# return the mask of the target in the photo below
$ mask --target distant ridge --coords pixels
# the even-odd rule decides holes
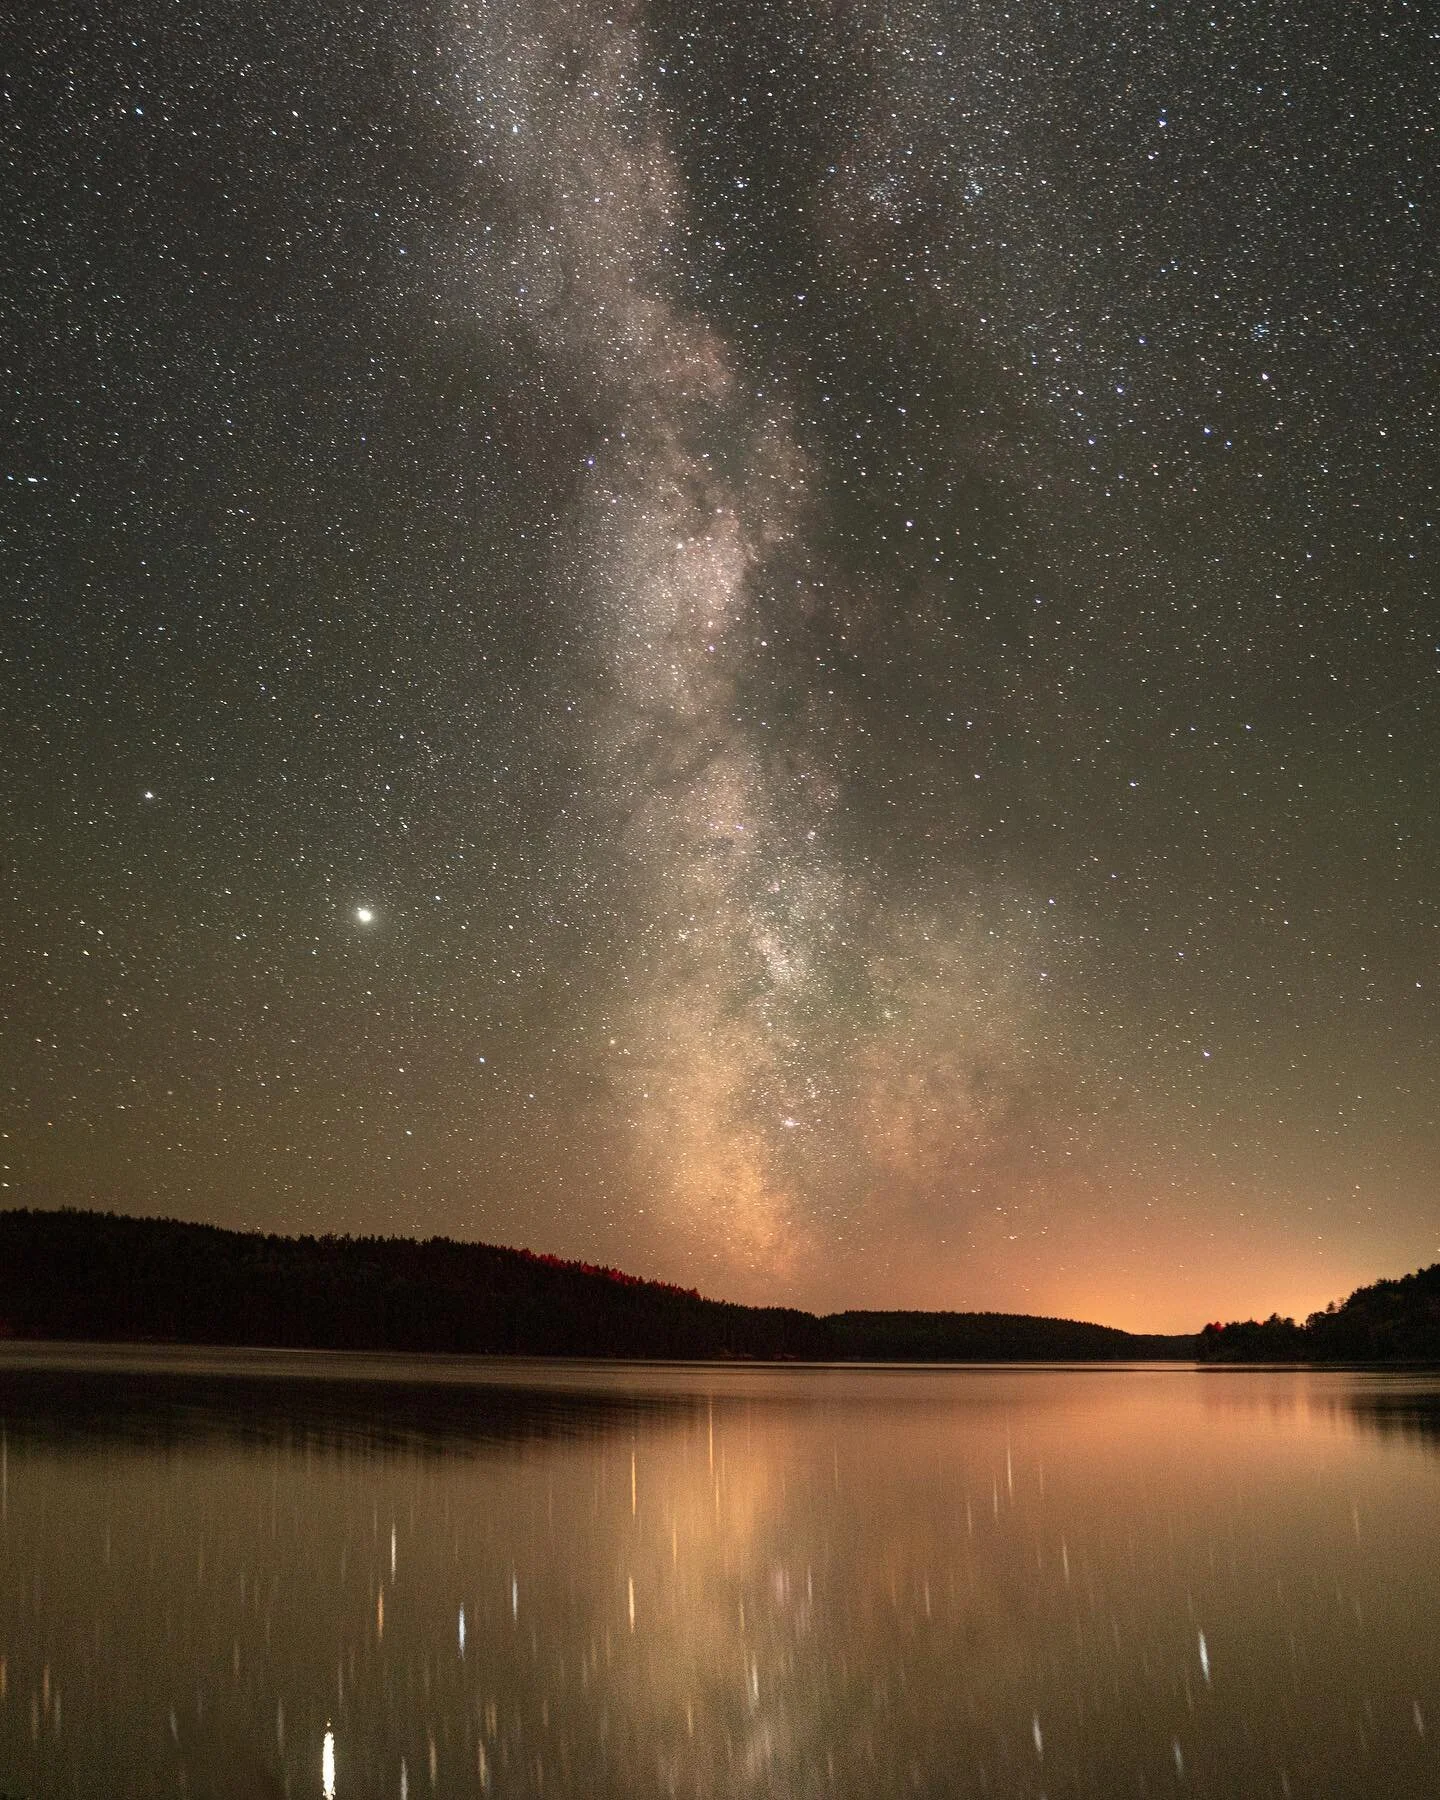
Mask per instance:
[[[845,1360],[932,1361],[1047,1360],[1193,1360],[1196,1341],[1193,1335],[1134,1334],[1102,1325],[1030,1315],[904,1311],[850,1311],[828,1316],[822,1321],[835,1335],[838,1357]]]
[[[0,1336],[40,1339],[675,1360],[1049,1361],[1192,1360],[1196,1338],[1140,1336],[1089,1323],[994,1313],[846,1312],[822,1318],[796,1309],[740,1306],[612,1270],[508,1248],[443,1239],[288,1237],[98,1212],[0,1211]]]

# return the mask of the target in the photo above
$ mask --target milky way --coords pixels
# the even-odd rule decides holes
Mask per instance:
[[[1433,49],[1416,8],[1005,9],[427,5],[278,18],[252,10],[30,21],[6,61],[4,314],[15,415],[4,471],[10,881],[6,1201],[106,1205],[275,1228],[450,1232],[598,1259],[745,1299],[1010,1307],[1180,1328],[1204,1313],[1303,1306],[1435,1255],[1437,827],[1425,792],[1438,740],[1434,567]]]
[[[1023,1035],[1030,1002],[1012,968],[1034,954],[1034,934],[1023,921],[1005,920],[1007,970],[987,950],[973,881],[960,905],[942,892],[894,891],[841,841],[835,740],[850,722],[805,623],[829,585],[864,631],[884,630],[884,603],[838,573],[818,576],[810,541],[826,499],[779,392],[768,394],[733,343],[674,291],[665,250],[692,228],[670,123],[646,85],[641,33],[595,15],[561,13],[520,46],[480,22],[462,41],[477,50],[471,77],[490,100],[503,93],[509,128],[494,147],[513,185],[537,187],[521,231],[520,288],[548,351],[602,395],[610,418],[573,509],[585,569],[577,588],[609,686],[589,755],[599,792],[589,827],[613,858],[630,928],[614,1010],[613,1075],[602,1100],[626,1123],[630,1192],[647,1197],[651,1242],[676,1260],[783,1276],[855,1236],[862,1252],[918,1202],[949,1211],[1032,1078]],[[534,134],[547,146],[538,172],[523,144]]]

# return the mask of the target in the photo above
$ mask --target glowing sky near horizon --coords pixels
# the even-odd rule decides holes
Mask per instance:
[[[1054,7],[479,4],[174,11],[150,0],[98,18],[38,15],[16,27],[5,68],[3,315],[17,423],[4,448],[7,934],[4,1203],[101,1205],[273,1229],[450,1233],[599,1260],[744,1300],[1053,1311],[1156,1330],[1324,1300],[1440,1256],[1435,766],[1440,734],[1435,556],[1434,47],[1419,7]]]

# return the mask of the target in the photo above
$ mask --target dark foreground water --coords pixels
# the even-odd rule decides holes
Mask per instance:
[[[1440,1383],[1436,1376],[1138,1368],[898,1370],[551,1365],[246,1353],[82,1351],[6,1346],[0,1362],[0,1793],[34,1796],[542,1796],[1431,1796],[1440,1790]]]

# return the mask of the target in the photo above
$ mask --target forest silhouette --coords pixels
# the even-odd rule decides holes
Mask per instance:
[[[996,1313],[854,1311],[820,1317],[794,1308],[740,1306],[610,1269],[509,1248],[444,1239],[273,1235],[96,1212],[0,1212],[0,1335],[21,1338],[608,1358],[919,1361],[1189,1359],[1195,1354],[1193,1336],[1139,1336],[1097,1324]]]
[[[1440,1362],[1440,1264],[1363,1288],[1300,1324],[1289,1318],[1213,1323],[1194,1335],[1136,1334],[1089,1322],[991,1312],[850,1311],[818,1316],[795,1308],[742,1306],[607,1268],[506,1247],[446,1239],[273,1235],[96,1211],[0,1211],[0,1338],[601,1358],[918,1362],[981,1361]]]

